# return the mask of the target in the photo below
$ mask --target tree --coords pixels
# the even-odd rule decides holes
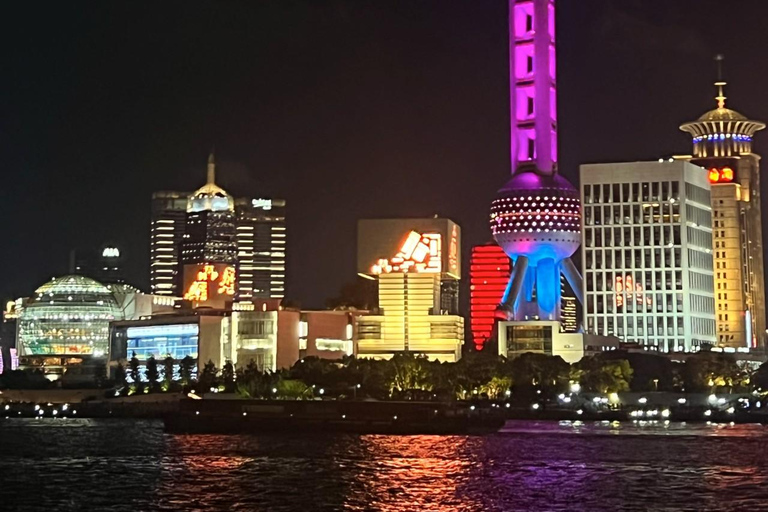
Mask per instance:
[[[630,352],[618,350],[600,354],[603,360],[612,360],[623,359],[628,361],[633,373],[630,385],[631,390],[636,392],[651,391],[675,391],[678,383],[676,377],[675,364],[664,356],[645,352]]]
[[[297,400],[304,399],[311,399],[313,396],[313,390],[302,381],[294,379],[281,379],[278,383],[276,387],[278,391],[277,394],[280,398],[284,398]]]
[[[141,383],[140,363],[134,351],[130,360],[129,361],[130,377],[136,387]]]
[[[714,392],[719,388],[726,388],[729,393],[736,388],[742,388],[750,381],[747,374],[741,370],[732,355],[712,352],[697,352],[687,358],[682,371],[682,376],[686,392]]]
[[[180,363],[179,374],[182,386],[186,386],[190,385],[193,381],[192,376],[196,363],[195,359],[188,355],[182,359]]]
[[[204,366],[202,371],[199,376],[198,381],[201,393],[206,393],[214,389],[217,385],[217,369],[211,359]]]
[[[153,355],[147,359],[146,365],[145,376],[149,384],[150,391],[156,391],[159,386],[159,373],[158,368],[157,361]]]
[[[627,360],[623,359],[611,360],[607,360],[599,356],[583,357],[575,366],[581,373],[580,384],[585,390],[604,394],[628,391],[633,372]]]
[[[227,360],[221,371],[221,381],[224,388],[224,393],[230,393],[234,392],[235,388],[235,372],[234,367],[231,361]]]
[[[117,367],[115,369],[115,386],[119,388],[126,385],[126,373],[125,368],[122,363],[118,363]]]
[[[403,392],[413,390],[431,390],[431,385],[428,359],[424,356],[414,356],[411,352],[396,353],[389,361],[389,385],[391,392]]]
[[[167,357],[163,359],[163,380],[162,387],[164,391],[168,391],[172,389],[175,378],[175,361],[172,356],[168,355]]]
[[[452,366],[456,373],[456,379],[458,387],[457,391],[462,398],[481,392],[481,388],[487,385],[494,375],[498,375],[502,371],[503,365],[498,356],[490,352],[480,352],[474,351],[468,353]],[[487,394],[487,390],[482,392]]]
[[[270,398],[275,396],[272,392],[281,378],[278,374],[260,372],[255,362],[251,359],[245,368],[238,368],[236,375],[236,392],[244,398]]]
[[[550,356],[539,353],[525,353],[508,363],[510,373],[515,385],[515,390],[522,398],[529,399],[540,391],[544,398],[550,398],[555,395],[566,390],[571,376],[571,367],[559,356]]]
[[[509,376],[501,376],[495,375],[488,382],[481,387],[481,392],[493,400],[505,399],[507,391],[509,391],[512,385],[512,378]]]

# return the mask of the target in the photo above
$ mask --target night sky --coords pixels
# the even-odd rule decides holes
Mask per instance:
[[[127,250],[129,282],[148,289],[150,193],[165,189],[193,190],[205,182],[206,155],[215,144],[219,184],[235,196],[279,196],[288,200],[288,297],[317,308],[355,276],[355,230],[357,218],[424,216],[438,214],[455,220],[462,226],[465,261],[470,245],[491,240],[486,220],[491,199],[509,175],[507,1],[385,0],[285,0],[268,2],[6,2],[2,7],[0,67],[0,142],[3,182],[0,188],[0,214],[4,224],[0,257],[4,270],[0,298],[27,295],[50,277],[65,272],[70,248],[113,241]],[[727,105],[754,119],[768,120],[766,36],[767,0],[559,0],[557,17],[560,154],[560,171],[575,183],[581,163],[641,160],[691,152],[690,138],[677,127],[714,107],[715,53],[724,53]],[[756,152],[768,154],[768,133],[756,137]]]

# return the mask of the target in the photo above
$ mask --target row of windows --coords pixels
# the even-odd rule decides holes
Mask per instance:
[[[607,316],[605,317],[587,317],[587,331],[605,335],[630,336],[685,336],[684,316],[633,317],[629,316]],[[714,336],[716,331],[715,320],[706,318],[691,317],[691,335]]]
[[[585,225],[617,225],[622,224],[627,225],[675,223],[680,223],[680,203],[648,203],[650,204],[634,205],[620,204],[600,206],[584,206],[583,209]]]
[[[689,226],[686,229],[688,240],[688,244],[707,250],[712,250],[712,238],[713,234],[707,231]]]
[[[585,250],[586,267],[590,269],[604,270],[619,269],[671,269],[684,266],[680,248],[647,248],[641,249],[632,249],[597,250],[589,249]]]
[[[633,312],[642,313],[683,313],[683,293],[674,294],[646,293],[639,293],[617,294],[588,294],[587,301],[587,314],[593,314]],[[714,308],[709,311],[713,312]]]
[[[711,204],[711,196],[710,191],[704,188],[698,186],[691,183],[686,182],[685,185],[686,200],[695,202],[709,207]]]
[[[686,204],[685,208],[686,210],[686,221],[696,224],[697,226],[711,228],[712,226],[712,216],[711,211],[692,204]]]
[[[713,260],[711,252],[710,253],[694,249],[688,249],[688,266],[692,269],[713,271]]]
[[[629,272],[595,271],[587,270],[586,275],[586,288],[588,292],[639,292],[651,290],[682,290],[683,284],[683,274],[681,270],[671,271],[673,270],[639,271]],[[703,284],[710,284],[709,288],[704,288],[704,291],[713,291],[714,283],[712,276],[697,274],[703,277],[709,277],[710,281]],[[689,273],[689,279],[693,278],[693,273]]]
[[[670,225],[666,226],[610,228],[595,228],[589,227],[584,229],[584,242],[587,247],[610,247],[626,245],[643,246],[662,246],[681,245],[681,231],[679,225]],[[711,248],[711,239],[709,246]]]
[[[583,185],[584,203],[620,203],[679,200],[679,182],[675,181],[671,182],[660,182],[624,183]]]

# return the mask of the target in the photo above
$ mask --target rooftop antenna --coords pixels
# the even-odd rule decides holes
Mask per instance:
[[[717,67],[717,81],[714,85],[718,87],[718,96],[716,96],[718,108],[725,108],[725,102],[724,87],[727,83],[722,80],[722,61],[724,60],[724,56],[722,54],[718,54],[714,57]]]

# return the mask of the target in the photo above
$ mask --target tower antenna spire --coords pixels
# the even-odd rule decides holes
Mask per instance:
[[[722,54],[718,54],[714,57],[717,67],[717,80],[714,85],[718,87],[718,94],[716,97],[718,108],[724,108],[726,96],[724,94],[724,87],[726,84],[726,82],[722,80],[722,61],[724,60],[724,56]]]
[[[215,151],[215,146],[211,151],[208,158],[207,171],[207,184],[215,184],[215,159],[214,155]]]

